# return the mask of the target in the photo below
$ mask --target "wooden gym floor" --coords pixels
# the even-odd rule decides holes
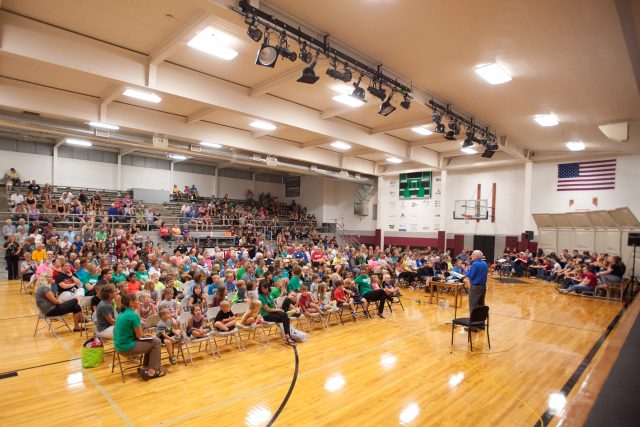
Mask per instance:
[[[314,329],[307,342],[297,346],[299,362],[295,386],[274,425],[319,426],[328,425],[387,426],[400,425],[433,426],[534,426],[545,413],[550,394],[560,391],[620,310],[620,303],[558,294],[551,285],[530,279],[527,284],[502,284],[491,279],[486,303],[491,307],[492,350],[487,349],[485,333],[475,334],[473,355],[467,351],[466,332],[457,328],[454,352],[450,352],[450,326],[445,325],[453,316],[453,308],[445,309],[429,303],[423,291],[404,290],[404,313],[397,305],[387,319],[345,321],[345,326],[331,326],[326,330]],[[222,348],[222,359],[213,359],[209,352],[194,355],[195,366],[167,366],[168,374],[163,378],[143,383],[131,370],[124,385],[118,373],[110,374],[110,354],[101,367],[84,370],[79,366],[80,347],[83,341],[78,333],[60,332],[57,337],[43,329],[32,339],[37,313],[33,297],[18,294],[19,282],[0,282],[0,392],[0,426],[39,425],[48,426],[84,423],[108,426],[239,425],[265,425],[283,404],[294,378],[296,354],[277,337],[267,350],[250,342],[242,353],[230,347]],[[457,316],[468,315],[466,296]],[[602,348],[581,378],[588,374],[602,352]],[[568,396],[569,403],[578,386]],[[557,415],[549,425],[558,423]]]

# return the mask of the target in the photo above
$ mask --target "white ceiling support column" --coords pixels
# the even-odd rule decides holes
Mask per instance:
[[[190,114],[186,116],[185,123],[188,124],[192,124],[199,121],[203,120],[211,114],[218,110],[218,108],[210,107],[205,107]]]
[[[215,21],[216,17],[206,12],[202,12],[190,21],[175,34],[170,36],[152,50],[148,58],[146,74],[146,85],[149,87],[155,87],[157,74],[157,66],[164,61],[179,48],[185,45],[188,41]]]
[[[339,140],[350,142],[401,157],[405,155],[407,143],[385,134],[370,135],[367,129],[342,121],[321,119],[317,111],[276,97],[249,97],[249,88],[165,62],[157,71],[157,79],[154,89],[165,93],[238,112],[251,117],[256,117],[327,136]],[[38,22],[0,11],[0,18],[3,22],[3,37],[0,43],[0,52],[9,56],[16,55],[38,61],[92,74],[107,79],[119,81],[124,85],[144,86],[146,82],[147,57],[76,34]]]
[[[388,199],[386,199],[382,193],[382,189],[386,188],[383,176],[378,176],[377,181],[377,202],[376,204],[377,208],[377,212],[376,229],[380,229],[380,240],[378,243],[381,249],[384,249],[384,235],[386,219],[383,215],[386,215],[386,204],[388,203]]]
[[[512,157],[518,159],[526,161],[528,160],[528,154],[521,148],[514,144],[510,142],[508,137],[504,136],[500,136],[498,139],[498,143],[500,147],[500,151],[502,151],[508,154]]]
[[[431,118],[421,117],[423,118],[416,118],[409,120],[397,123],[393,123],[391,124],[373,128],[370,129],[369,133],[373,135],[376,134],[389,132],[393,131],[400,130],[423,125],[428,124],[432,122]]]
[[[118,191],[122,191],[124,190],[123,185],[123,180],[122,159],[123,157],[136,151],[136,149],[123,149],[118,153],[117,160],[117,187]]]
[[[440,215],[439,222],[440,227],[439,230],[447,231],[446,226],[446,222],[448,217],[447,210],[447,201],[446,199],[448,194],[447,189],[447,176],[448,174],[446,170],[442,170],[440,174],[441,186],[440,184],[441,190],[440,200],[439,217]]]
[[[56,185],[56,174],[58,159],[58,147],[62,144],[64,143],[64,138],[63,138],[58,141],[57,141],[53,147],[52,166],[52,173],[51,180],[52,186]]]
[[[295,80],[300,77],[301,73],[308,65],[304,64],[303,65],[297,66],[293,69],[289,70],[257,84],[251,88],[250,93],[249,93],[251,97],[257,97],[266,94],[272,90],[283,84],[289,83]]]
[[[121,85],[116,85],[100,99],[99,116],[98,114],[99,121],[105,122],[108,120],[107,113],[108,105],[112,103],[115,99],[123,93],[125,87]]]
[[[219,187],[218,189],[219,182],[218,175],[219,169],[218,165],[216,165],[215,170],[213,186],[214,190],[213,196],[214,198],[219,197]]]
[[[531,206],[533,187],[533,162],[528,160],[525,164],[524,176],[523,201],[523,223],[522,231],[530,230],[532,225]],[[498,203],[498,200],[495,202]]]
[[[175,161],[171,161],[170,164],[170,192],[173,192],[174,180],[174,165]]]

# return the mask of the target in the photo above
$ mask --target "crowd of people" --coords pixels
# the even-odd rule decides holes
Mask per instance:
[[[535,254],[528,251],[519,251],[506,248],[502,257],[496,261],[496,269],[504,274],[520,277],[526,275],[530,277],[549,282],[559,284],[556,288],[560,293],[576,293],[589,292],[593,293],[598,285],[605,287],[611,282],[621,282],[626,272],[626,267],[620,256],[613,256],[605,253],[601,254],[594,252],[573,250],[570,254],[569,249],[563,249],[559,255],[553,252],[546,255],[542,249],[538,249]]]

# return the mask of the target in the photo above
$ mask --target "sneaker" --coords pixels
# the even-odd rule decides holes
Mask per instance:
[[[382,318],[384,319],[385,317],[383,313],[377,313],[378,317]]]
[[[357,313],[356,313],[354,310],[351,314],[354,319],[358,317]]]
[[[172,356],[170,356],[169,359],[171,365],[176,365],[177,363],[176,358]]]

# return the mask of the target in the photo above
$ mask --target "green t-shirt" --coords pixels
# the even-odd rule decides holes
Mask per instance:
[[[130,350],[135,346],[136,342],[135,328],[140,327],[141,323],[139,315],[128,307],[125,311],[119,314],[116,320],[114,328],[114,347],[120,352],[125,352]]]
[[[137,271],[136,274],[136,276],[137,280],[145,282],[149,280],[150,279],[149,275],[147,271],[141,272]]]
[[[238,280],[242,279],[243,275],[244,275],[245,271],[244,267],[241,267],[237,270],[236,277]]]
[[[84,275],[81,281],[82,281],[83,285],[89,284],[91,285],[95,285],[99,279],[99,275],[95,274],[92,275],[87,273],[87,274]]]
[[[113,273],[112,276],[113,283],[117,285],[120,282],[126,281],[127,277],[125,273],[123,272],[122,272],[119,274]]]
[[[262,303],[264,305],[266,304],[269,308],[276,309],[275,305],[274,300],[270,295],[265,295],[261,293],[259,295],[259,299]],[[268,315],[270,313],[267,311],[263,309],[265,308],[261,308],[261,315],[264,316]]]
[[[95,235],[95,240],[100,242],[108,240],[107,239],[107,233],[98,231]]]
[[[356,285],[358,285],[360,293],[363,296],[368,292],[372,290],[371,284],[371,280],[370,276],[366,275],[366,276],[359,275],[354,281]]]
[[[298,293],[301,285],[300,279],[296,276],[292,276],[292,277],[289,281],[287,288],[288,292],[294,291],[294,292]]]
[[[275,287],[270,291],[270,297],[273,299],[277,298],[281,295],[281,291],[279,288]]]
[[[264,274],[264,269],[261,267],[256,267],[255,272],[256,279],[257,278],[264,277],[265,273]]]

